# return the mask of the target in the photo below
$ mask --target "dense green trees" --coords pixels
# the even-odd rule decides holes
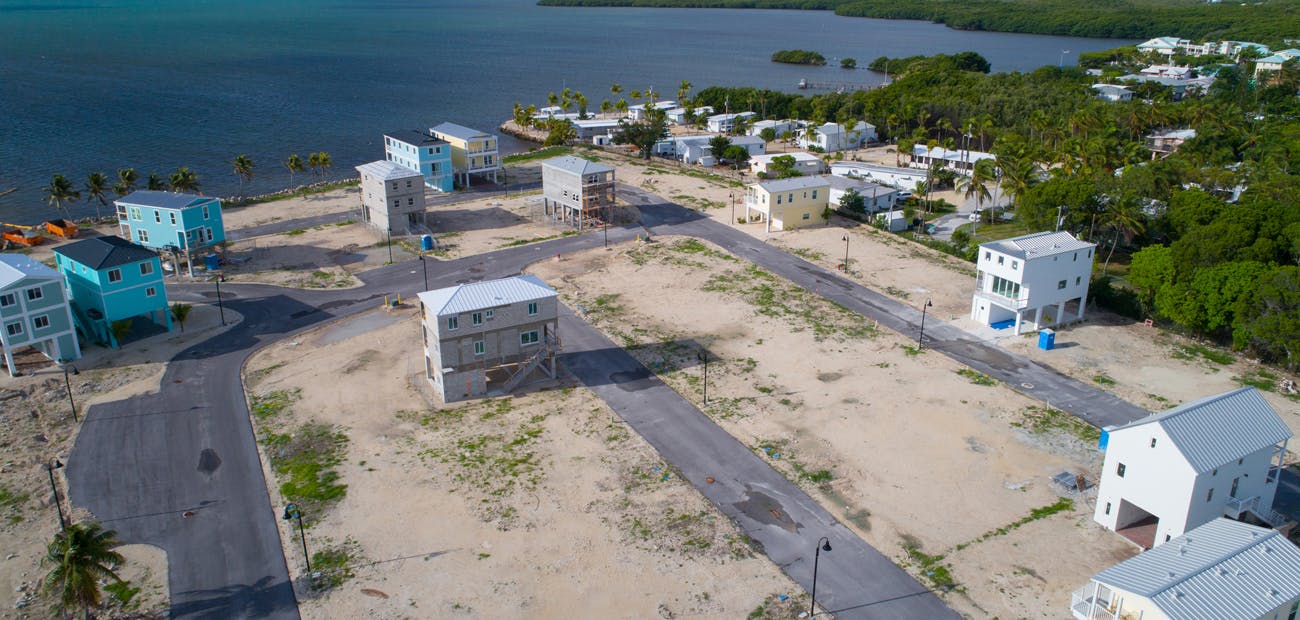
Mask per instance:
[[[781,50],[772,54],[771,61],[775,62],[791,64],[818,65],[826,65],[826,58],[818,52],[805,50]]]
[[[613,139],[615,144],[625,144],[635,146],[642,158],[648,159],[652,156],[654,144],[668,135],[668,129],[665,111],[651,108],[647,113],[645,119],[637,122],[619,121],[620,132]]]

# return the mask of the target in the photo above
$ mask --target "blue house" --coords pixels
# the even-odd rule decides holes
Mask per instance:
[[[386,133],[384,139],[386,160],[419,173],[424,177],[426,186],[442,192],[452,192],[454,187],[452,148],[449,143],[429,133],[417,130],[404,130]]]
[[[192,276],[192,260],[195,252],[219,244],[225,240],[220,199],[180,193],[146,190],[139,190],[115,201],[121,236],[149,249],[172,252],[187,259]]]
[[[58,270],[66,279],[74,316],[78,327],[85,336],[117,349],[119,343],[112,328],[113,322],[144,317],[169,331],[173,328],[164,286],[160,260],[157,253],[116,236],[105,236],[78,241],[54,249]]]
[[[32,346],[54,361],[61,363],[80,358],[80,350],[62,276],[51,268],[27,256],[15,254],[0,254],[0,339],[7,370],[11,376],[18,376],[14,361],[14,351],[26,346]]]

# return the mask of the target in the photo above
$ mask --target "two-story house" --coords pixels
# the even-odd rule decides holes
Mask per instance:
[[[357,166],[361,181],[360,187],[364,221],[381,235],[392,234],[417,234],[426,230],[426,206],[424,177],[417,171],[407,168],[393,161],[381,160]]]
[[[31,346],[58,363],[79,359],[81,355],[71,312],[65,292],[63,277],[53,269],[25,255],[11,254],[0,254],[0,338],[7,370],[12,377],[19,374],[14,362],[14,353],[20,347]]]
[[[1071,613],[1076,620],[1294,620],[1300,616],[1300,550],[1279,532],[1219,517],[1165,543],[1097,573],[1086,586],[1073,593],[1071,600]]]
[[[434,136],[449,143],[452,150],[452,159],[454,172],[464,186],[470,185],[470,175],[479,174],[486,176],[490,173],[493,183],[497,183],[498,173],[502,169],[498,148],[498,140],[497,136],[449,122],[445,122],[429,130]]]
[[[509,392],[540,370],[546,377],[555,378],[555,357],[559,347],[557,328],[558,301],[555,291],[534,275],[523,275],[500,279],[471,283],[419,293],[426,376],[445,402]]]
[[[781,160],[790,163],[789,169],[801,175],[806,176],[820,174],[824,166],[822,159],[815,154],[804,152],[792,152],[790,153],[779,153],[752,155],[749,161],[752,173],[761,178],[771,178],[779,176],[779,172],[774,167],[774,161],[778,158],[789,158],[794,161],[786,160]]]
[[[828,123],[811,128],[811,132],[805,131],[799,137],[799,144],[804,148],[816,148],[829,152],[859,148],[877,139],[876,127],[863,121],[858,121],[852,128],[836,123]]]
[[[172,329],[172,318],[166,294],[160,258],[156,252],[112,235],[82,240],[55,248],[54,252],[58,270],[66,280],[74,317],[83,336],[117,349],[120,344],[112,328],[113,322],[144,317],[168,331]]]
[[[1014,334],[1045,328],[1083,319],[1096,244],[1078,240],[1067,232],[1040,232],[979,245],[976,284],[972,302],[971,319],[996,328],[1014,327]]]
[[[206,248],[218,245],[225,240],[220,199],[190,194],[148,190],[138,190],[115,201],[121,236],[147,248],[169,252],[186,259],[192,277],[194,254]]]
[[[422,176],[424,185],[441,192],[449,192],[454,190],[454,178],[451,144],[429,133],[417,130],[387,132],[384,136],[386,160],[413,171]]]
[[[1099,484],[1094,520],[1148,549],[1223,515],[1237,519],[1249,514],[1273,526],[1281,525],[1271,509],[1287,444],[1292,432],[1254,387],[1246,387],[1194,401],[1123,426],[1105,429],[1106,454]]]
[[[741,126],[757,116],[755,112],[748,111],[742,112],[718,114],[707,117],[706,122],[708,131],[718,133],[729,133],[733,131],[739,123]]]
[[[603,221],[608,218],[607,210],[615,204],[615,168],[573,156],[563,156],[542,161],[543,202],[545,214],[556,220],[569,223],[580,230],[589,224]]]
[[[766,181],[748,186],[745,195],[746,221],[750,221],[752,212],[757,212],[766,225],[765,232],[789,230],[826,222],[825,213],[829,204],[830,183],[826,178],[819,176],[808,176]]]

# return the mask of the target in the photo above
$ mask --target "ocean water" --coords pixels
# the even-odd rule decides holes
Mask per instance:
[[[776,49],[813,49],[831,58],[854,56],[863,66],[875,57],[977,51],[990,60],[995,71],[1024,71],[1073,60],[1078,52],[1112,48],[1125,41],[955,31],[929,23],[836,17],[832,12],[693,9],[545,8],[526,0],[85,0],[0,0],[0,190],[17,190],[0,198],[0,221],[30,223],[54,216],[41,191],[58,172],[82,186],[87,173],[133,166],[145,176],[187,166],[199,173],[204,194],[234,195],[239,187],[229,163],[237,154],[247,153],[257,164],[249,194],[288,186],[290,176],[281,163],[291,153],[330,152],[336,177],[352,173],[352,166],[383,157],[381,133],[396,129],[425,128],[446,120],[490,131],[509,116],[514,102],[544,104],[547,93],[567,87],[585,92],[594,110],[616,82],[627,91],[651,87],[674,99],[680,82],[793,90],[799,79],[878,83],[882,77],[872,72],[773,64],[767,59]],[[525,147],[512,139],[502,138],[505,151]],[[74,206],[74,216],[94,213],[85,203]]]

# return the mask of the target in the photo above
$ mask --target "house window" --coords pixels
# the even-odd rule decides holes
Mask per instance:
[[[1171,539],[1171,535],[1167,534],[1165,538],[1165,542],[1169,542]]]
[[[782,204],[783,202],[783,197],[779,194],[778,193],[776,203],[778,204]]]
[[[155,210],[154,212],[155,218],[155,222],[157,223],[161,223],[161,211],[159,210]]]
[[[472,314],[472,325],[478,326],[483,324],[483,316],[481,312],[476,312]]]
[[[1244,461],[1244,458],[1239,458],[1238,461],[1238,465],[1242,465]]]
[[[1150,446],[1151,448],[1155,448],[1157,444],[1157,439],[1153,437],[1150,441]]]
[[[169,213],[170,224],[174,226],[175,226],[177,222],[176,217],[176,213],[174,212],[170,212],[172,213]]]
[[[211,227],[203,229],[206,231],[206,241],[211,241],[214,239],[214,235]]]
[[[802,219],[805,220],[809,220],[810,218],[810,213],[805,212],[805,213],[802,214]]]
[[[485,319],[490,320],[494,319],[494,310],[489,309],[485,311]]]
[[[1073,261],[1076,262],[1077,262],[1077,257],[1078,255],[1076,251],[1073,255]]]
[[[1215,489],[1211,488],[1207,491],[1206,502],[1208,502],[1212,501],[1214,490]]]
[[[530,302],[527,306],[527,315],[532,316],[538,314],[538,306],[537,302]]]
[[[787,197],[787,201],[793,203],[793,192],[789,193]]]
[[[142,210],[137,207],[133,207],[130,209],[131,219],[137,221],[143,221]]]
[[[458,317],[453,316],[447,319],[448,330],[458,330]]]
[[[43,290],[39,287],[34,287],[26,290],[26,296],[29,301],[34,301],[39,300],[43,298]]]
[[[1119,463],[1117,467],[1117,476],[1121,477],[1125,477],[1126,468],[1125,464]]]
[[[41,329],[48,328],[50,324],[49,320],[48,315],[41,315],[33,318],[33,329]],[[1235,488],[1235,480],[1234,482],[1234,490]]]
[[[812,198],[815,199],[817,198],[817,191],[819,190],[813,190],[812,193]]]
[[[1000,256],[999,255],[997,262],[1000,265],[1004,264],[1004,258],[1006,257]]]
[[[6,307],[11,306],[16,304],[16,296],[12,293],[8,293],[6,294],[0,295],[0,307]]]
[[[1239,486],[1239,482],[1240,478],[1234,478],[1231,486],[1229,495],[1234,499],[1237,495],[1238,488]]]
[[[204,220],[209,219],[210,215],[209,210],[209,206],[205,204],[202,208],[202,216]]]
[[[1077,277],[1076,278],[1076,286],[1079,286],[1081,283],[1081,276]]]
[[[408,206],[413,206],[414,201],[413,198],[408,198]]]
[[[13,322],[6,325],[6,331],[9,336],[18,336],[23,334],[23,326],[21,322]]]
[[[152,297],[156,296],[156,287],[147,287],[145,290],[145,297]]]
[[[154,270],[152,264],[148,262],[139,264],[140,274],[142,276],[147,276],[152,274]]]
[[[394,199],[393,204],[394,202],[393,207],[395,208],[399,208],[400,206],[400,199]]]
[[[149,234],[147,230],[137,229],[138,237],[140,242],[145,243],[149,243]]]
[[[521,346],[526,346],[536,344],[539,342],[539,334],[537,330],[520,333],[520,340]]]
[[[1058,282],[1058,289],[1062,289],[1066,288],[1067,282],[1066,280],[1062,280]]]
[[[1104,514],[1109,515],[1111,511],[1111,506],[1113,505],[1109,502],[1108,501],[1105,505]]]
[[[114,283],[122,281],[121,269],[113,269],[108,272],[108,279],[109,283]]]
[[[483,340],[479,340],[473,342],[474,355],[481,356],[485,354],[485,343]]]

